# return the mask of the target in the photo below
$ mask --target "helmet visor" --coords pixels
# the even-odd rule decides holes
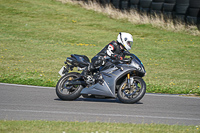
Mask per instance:
[[[131,47],[132,47],[133,43],[132,41],[127,41],[128,46]]]

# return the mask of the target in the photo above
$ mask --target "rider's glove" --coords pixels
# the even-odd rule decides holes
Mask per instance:
[[[112,59],[117,60],[122,60],[124,58],[119,55],[112,54],[111,57]]]
[[[123,51],[124,56],[125,55],[129,55],[131,53],[128,51]]]

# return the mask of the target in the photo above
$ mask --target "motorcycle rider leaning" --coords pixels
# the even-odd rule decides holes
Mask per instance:
[[[97,55],[93,57],[91,61],[92,61],[92,62],[89,69],[91,69],[88,71],[92,71],[91,70],[100,68],[103,64],[104,66],[106,62],[105,61],[106,58],[109,57],[112,59],[116,60],[120,60],[124,59],[125,56],[123,52],[126,50],[128,51],[131,50],[131,46],[133,45],[133,38],[131,34],[123,32],[120,32],[118,36],[116,41],[113,41],[111,42],[102,49]]]
[[[124,56],[124,51],[127,50],[127,51],[131,50],[131,46],[133,45],[133,38],[131,34],[123,32],[120,32],[117,37],[117,40],[115,41],[113,41],[108,44],[96,55],[92,58],[91,63],[87,68],[84,73],[85,77],[89,72],[91,72],[98,69],[102,66],[104,66],[105,67],[110,65],[110,64],[106,62],[106,58],[108,58],[108,57],[114,60],[120,60],[124,59],[125,55]]]

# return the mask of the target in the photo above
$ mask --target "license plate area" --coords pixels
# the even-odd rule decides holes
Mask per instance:
[[[66,68],[67,67],[63,66],[58,73],[62,76],[66,75],[64,74],[63,73],[63,72]]]

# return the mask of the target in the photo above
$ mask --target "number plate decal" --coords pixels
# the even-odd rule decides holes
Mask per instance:
[[[58,73],[62,76],[66,75],[64,74],[63,73],[63,72],[66,67],[64,66],[63,66]]]

